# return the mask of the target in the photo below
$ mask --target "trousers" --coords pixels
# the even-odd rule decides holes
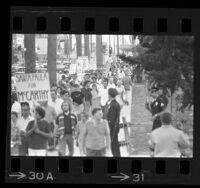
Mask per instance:
[[[68,156],[73,156],[74,152],[74,140],[72,134],[65,134],[61,140],[59,144],[59,154],[60,152],[61,156],[65,156],[66,152],[66,144],[68,147],[69,152]]]
[[[87,148],[86,149],[86,155],[89,156],[102,157],[106,155],[106,148],[104,148],[100,150],[95,150]]]
[[[119,144],[118,137],[119,130],[117,128],[115,133],[114,134],[114,130],[110,129],[111,130],[110,134],[111,132],[111,150],[114,158],[115,157],[120,157],[121,156],[120,152],[120,148]]]

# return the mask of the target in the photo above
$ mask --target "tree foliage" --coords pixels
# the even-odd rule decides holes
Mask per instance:
[[[139,36],[140,44],[136,48],[130,49],[138,52],[138,57],[131,56],[127,56],[124,54],[118,55],[122,60],[127,62],[131,64],[139,65],[145,69],[151,79],[155,82],[163,85],[167,88],[170,89],[172,94],[173,94],[179,86],[183,91],[183,104],[182,108],[184,108],[190,104],[193,104],[193,41],[193,37],[189,36]]]

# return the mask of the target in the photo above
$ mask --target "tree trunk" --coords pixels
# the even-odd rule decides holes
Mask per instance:
[[[113,35],[114,45],[114,55],[116,52],[115,46],[116,48],[115,43],[115,35]]]
[[[96,35],[96,56],[97,68],[102,68],[103,66],[103,59],[102,44],[102,35]]]
[[[90,53],[94,52],[93,51],[93,50],[92,47],[93,49],[92,40],[92,35],[90,35]]]
[[[24,58],[25,56],[25,73],[34,73],[36,72],[35,67],[36,54],[35,53],[35,34],[25,34],[24,37],[24,46],[26,50],[25,51]]]
[[[119,35],[117,35],[117,53],[119,56]]]
[[[57,47],[57,35],[53,34],[49,34],[48,37],[48,43],[47,58],[48,56],[47,61],[48,59],[47,64],[47,70],[49,74],[50,80],[50,86],[54,83],[58,83],[56,82],[57,80],[56,69],[56,65],[57,49],[56,51]]]
[[[124,38],[124,35],[122,35],[122,44],[124,50],[125,41]],[[124,51],[123,49],[123,53],[124,55]]]
[[[77,53],[77,57],[82,56],[82,35],[76,35],[76,43]]]
[[[84,54],[86,57],[87,55],[89,59],[90,58],[89,47],[89,35],[84,35]]]
[[[68,56],[67,57],[69,56],[70,52],[70,41],[68,37],[66,36],[64,44],[64,54]]]
[[[69,51],[71,54],[72,50],[72,34],[69,34]]]

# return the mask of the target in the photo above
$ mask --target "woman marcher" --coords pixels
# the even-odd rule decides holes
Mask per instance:
[[[100,101],[99,92],[97,88],[97,86],[98,85],[94,84],[92,86],[92,92],[91,90],[92,98],[92,109],[99,107],[100,107]]]
[[[80,144],[81,140],[81,137],[85,124],[86,123],[88,118],[87,114],[83,112],[82,114],[81,112],[81,120],[77,123],[76,130],[76,146],[79,147],[79,148],[80,154],[82,150],[81,146],[81,142]]]

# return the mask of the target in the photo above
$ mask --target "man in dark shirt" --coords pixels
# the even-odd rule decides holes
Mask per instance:
[[[58,130],[62,128],[63,126],[64,130],[64,134],[60,141],[59,146],[59,153],[61,156],[65,156],[66,152],[66,145],[68,145],[69,154],[67,155],[72,156],[73,156],[74,150],[74,144],[73,131],[77,123],[77,121],[76,116],[69,111],[69,104],[67,102],[63,102],[62,107],[63,113],[58,116],[56,120],[56,124],[58,125]]]
[[[120,157],[120,149],[118,140],[119,126],[120,110],[120,106],[118,102],[117,102],[115,98],[117,95],[118,94],[116,89],[112,88],[111,87],[108,91],[109,99],[111,101],[108,108],[107,118],[110,130],[111,140],[111,147],[112,153],[114,157]]]
[[[84,97],[83,103],[84,105],[84,111],[89,117],[90,113],[90,112],[92,104],[92,95],[90,87],[90,81],[88,80],[87,79],[84,83],[83,87],[81,91],[83,93]]]
[[[84,96],[80,89],[78,84],[75,84],[71,93],[71,97],[73,101],[73,106],[72,110],[73,108],[72,112],[77,116],[78,120],[80,120],[81,113],[82,113],[84,109],[83,102]]]
[[[39,106],[35,108],[35,120],[29,122],[26,129],[26,133],[28,144],[28,155],[31,156],[46,156],[46,152],[48,144],[48,140],[52,138],[53,136],[51,131],[51,127],[49,123],[45,120],[43,119],[45,116],[45,112],[43,108]]]

